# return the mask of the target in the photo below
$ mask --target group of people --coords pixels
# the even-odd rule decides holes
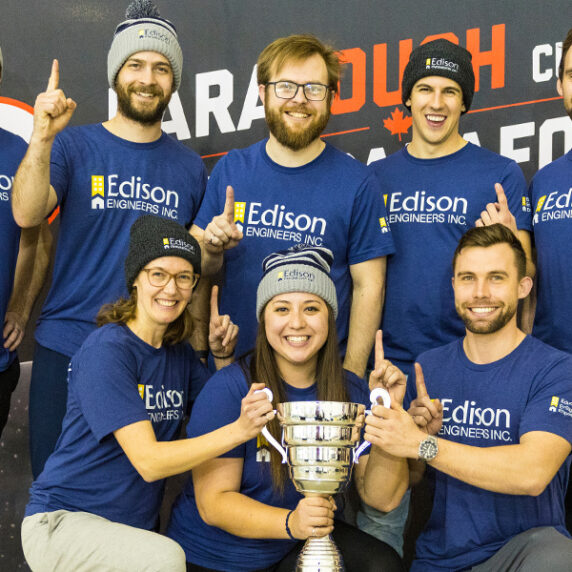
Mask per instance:
[[[341,75],[338,54],[311,34],[276,39],[261,52],[257,64],[258,84],[269,132],[268,138],[220,158],[209,179],[199,156],[161,131],[161,119],[182,78],[182,53],[175,27],[147,0],[131,3],[124,21],[117,26],[108,56],[108,79],[118,98],[117,115],[100,124],[69,127],[76,103],[59,88],[59,64],[54,60],[47,88],[36,100],[30,145],[0,129],[2,172],[14,179],[9,199],[1,202],[2,272],[0,299],[4,325],[0,372],[0,431],[5,423],[19,370],[16,354],[32,304],[45,278],[51,244],[46,218],[59,205],[60,226],[51,287],[38,320],[30,393],[30,451],[34,480],[22,528],[24,553],[32,571],[103,570],[292,571],[303,540],[331,534],[341,550],[347,571],[403,570],[403,536],[411,487],[423,478],[433,490],[432,514],[417,542],[412,570],[568,570],[572,551],[564,500],[569,480],[572,425],[572,321],[566,298],[570,267],[565,239],[569,218],[551,215],[566,208],[572,177],[572,151],[537,173],[529,188],[517,163],[462,139],[459,120],[472,104],[475,82],[470,52],[446,39],[433,40],[414,49],[402,77],[402,100],[412,117],[412,141],[400,151],[367,167],[321,139]],[[276,404],[285,401],[352,401],[369,407],[369,390],[381,386],[390,391],[391,407],[373,405],[361,433],[372,445],[355,466],[353,478],[360,502],[352,524],[340,498],[304,497],[296,491],[279,456],[260,433],[264,425],[279,440]],[[557,88],[572,118],[572,29],[563,43]],[[166,477],[193,470],[173,506],[168,527],[158,521]],[[139,200],[127,209],[117,209],[107,192],[137,184]],[[529,295],[537,273],[536,314]],[[187,438],[178,437],[188,414]],[[157,216],[168,205],[171,219]]]

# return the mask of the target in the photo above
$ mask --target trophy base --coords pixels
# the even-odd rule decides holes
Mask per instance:
[[[345,569],[342,556],[330,535],[319,538],[309,538],[306,542],[297,559],[296,572],[343,572]]]

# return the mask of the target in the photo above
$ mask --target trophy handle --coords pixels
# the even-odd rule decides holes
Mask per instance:
[[[275,438],[271,435],[266,426],[265,425],[261,432],[266,439],[281,455],[283,464],[287,463],[287,454],[285,449],[277,442]],[[267,396],[271,404],[273,399],[273,394],[270,389],[265,387],[264,389],[258,390],[254,393],[264,392]]]
[[[391,399],[389,393],[386,389],[381,387],[377,387],[372,390],[370,394],[370,398],[371,406],[376,405],[378,398],[382,398],[384,407],[389,408],[391,404]],[[359,456],[372,444],[365,440],[361,445],[357,446],[354,450],[353,460],[355,464],[359,464]],[[371,409],[364,412],[367,414],[371,414]]]

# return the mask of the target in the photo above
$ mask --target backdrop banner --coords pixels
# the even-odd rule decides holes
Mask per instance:
[[[329,142],[367,164],[398,150],[411,139],[411,116],[401,104],[400,77],[413,47],[442,36],[471,50],[476,74],[476,90],[471,110],[461,119],[461,133],[466,139],[516,160],[529,180],[536,171],[572,147],[572,123],[566,115],[555,85],[563,38],[572,25],[569,0],[540,3],[533,0],[483,0],[479,2],[451,0],[422,3],[417,0],[317,0],[313,2],[264,0],[155,0],[162,16],[176,24],[184,57],[182,84],[170,103],[163,129],[202,155],[209,173],[220,157],[233,148],[247,146],[267,135],[263,110],[258,98],[255,63],[261,50],[275,38],[295,33],[313,33],[339,50],[347,64],[333,108],[333,114],[324,136]],[[71,121],[73,125],[104,121],[115,113],[116,99],[107,82],[107,55],[116,25],[122,21],[129,0],[2,0],[0,23],[0,44],[5,62],[0,93],[0,126],[29,139],[35,96],[46,88],[53,57],[60,61],[60,88],[79,105]],[[30,476],[17,473],[3,441],[0,445],[0,569],[17,570],[24,567],[19,545],[19,528]],[[19,352],[22,362],[32,358],[33,323]],[[0,191],[10,191],[12,181],[0,181]],[[13,413],[3,440],[12,434]],[[16,482],[22,495],[13,495]]]

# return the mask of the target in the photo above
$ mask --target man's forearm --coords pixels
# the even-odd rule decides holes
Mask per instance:
[[[362,378],[365,374],[367,363],[375,338],[375,334],[380,325],[383,304],[385,269],[385,257],[365,262],[351,267],[353,282],[353,289],[347,346],[344,362],[344,367]]]
[[[50,186],[50,161],[52,142],[44,142],[32,140],[15,176],[12,191],[12,207],[14,218],[19,226],[26,228],[39,225],[56,205],[56,197]]]
[[[46,220],[40,226],[22,230],[14,282],[13,292],[9,302],[7,311],[19,314],[24,321],[28,320],[34,303],[46,279],[49,264],[52,242],[52,235]]]

